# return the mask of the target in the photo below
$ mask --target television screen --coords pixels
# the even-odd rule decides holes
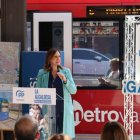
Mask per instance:
[[[113,82],[113,84],[119,81],[119,77],[117,76],[113,79],[109,79],[109,75],[111,74],[112,70],[110,65],[111,61],[115,59],[115,60],[119,61],[119,21],[82,21],[78,20],[73,22],[73,39],[72,43],[73,47],[72,53],[73,65],[72,72],[73,70],[73,75],[76,85],[83,86],[96,86],[96,87],[100,86],[104,79],[106,81],[103,81],[109,84],[109,83]],[[116,71],[116,75],[119,74],[119,67],[118,65],[118,69],[112,71]],[[118,86],[117,84],[117,88],[119,88]]]

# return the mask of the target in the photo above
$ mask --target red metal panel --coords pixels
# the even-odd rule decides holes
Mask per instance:
[[[90,5],[90,6],[94,6],[96,5],[88,4],[28,4],[27,6],[27,10],[38,10],[48,12],[72,12],[73,19],[74,18],[85,18],[86,16],[86,7]],[[106,5],[109,6],[109,4]],[[98,6],[100,6],[99,4]]]
[[[120,0],[124,3],[133,3],[137,0]],[[140,1],[140,0],[139,0],[139,1]]]
[[[103,6],[103,5],[110,4],[120,4],[121,6],[121,0],[84,0],[84,3],[88,3],[92,4],[90,3],[95,4],[99,4]]]
[[[59,4],[61,3],[57,4],[56,3],[52,4],[49,3],[47,4],[44,3],[40,4],[36,2],[40,0],[36,0],[35,2],[37,3],[29,3],[31,2],[30,0],[28,4],[27,2],[27,10],[38,10],[48,12],[72,12],[73,19],[74,18],[85,18],[86,16],[86,7],[89,6],[113,6],[111,5],[115,6],[128,5],[140,5],[140,2],[137,1],[140,1],[140,0],[136,0],[137,2],[138,3],[133,3],[129,1],[129,2],[128,4],[127,0],[124,0],[127,2],[123,3],[116,3],[118,2],[114,3],[116,2],[112,3],[103,3],[89,4],[91,3],[83,4],[74,3],[72,4],[73,3],[69,4],[68,3],[66,4]],[[114,0],[116,1],[118,0]]]
[[[71,5],[67,4],[31,4],[27,5],[27,10],[39,10],[47,12],[72,12],[72,16],[75,17],[86,17],[86,6],[78,4],[69,4]]]
[[[93,134],[98,134],[100,133],[102,129],[104,124],[108,121],[118,121],[122,123],[123,125],[124,115],[124,96],[121,92],[121,90],[78,90],[77,94],[73,96],[74,102],[74,112],[76,127],[76,133]],[[140,108],[140,97],[138,96],[134,96],[134,134],[139,134],[140,132],[140,124],[139,120]]]
[[[40,0],[26,0],[27,4],[35,4],[39,3]]]
[[[119,5],[127,3],[135,4],[136,3],[140,3],[140,0],[112,0],[114,1],[110,0],[27,0],[27,4],[42,4],[57,3],[62,3],[60,4],[64,3],[63,4],[69,3],[76,4],[76,3],[83,4],[89,4],[87,3],[94,4],[98,4],[96,5],[101,4],[103,7],[103,5],[110,4],[119,4]]]
[[[135,5],[140,5],[140,0],[120,0],[122,1],[122,5],[132,5],[130,6]]]
[[[134,2],[139,3],[140,6],[140,0],[134,0]]]
[[[60,4],[65,3],[65,4],[68,3],[83,3],[83,0],[27,0],[27,3],[30,4],[36,4],[34,3],[38,4],[36,3],[41,4],[55,3],[62,3]]]

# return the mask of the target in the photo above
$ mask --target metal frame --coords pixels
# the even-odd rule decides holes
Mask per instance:
[[[72,13],[70,12],[62,12],[58,13],[54,12],[47,12],[43,13],[33,13],[33,50],[35,51],[39,51],[39,22],[61,22],[65,23],[62,25],[64,26],[63,31],[63,38],[64,58],[65,62],[64,60],[64,66],[69,68],[72,69],[72,64],[71,66],[72,62]]]
[[[126,16],[125,19],[125,53],[124,70],[124,80],[137,80],[134,78],[136,78],[135,74],[136,70],[136,37],[136,30],[135,32],[136,26],[134,25],[139,24],[140,24],[140,16],[138,15],[133,15],[129,16]],[[124,97],[124,126],[130,138],[130,140],[133,140],[133,95],[127,94],[125,94]]]

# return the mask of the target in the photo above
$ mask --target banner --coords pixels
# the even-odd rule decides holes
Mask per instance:
[[[56,105],[56,89],[54,88],[31,88],[17,87],[13,87],[13,103],[22,104],[40,104],[44,105],[42,104],[47,105]]]
[[[123,124],[124,124],[124,95],[123,95],[121,90],[99,90],[91,89],[87,90],[83,89],[79,89],[77,93],[74,95],[73,96],[74,110],[74,114],[76,133],[81,134],[99,134],[101,131],[105,123],[109,121],[117,121]],[[134,110],[133,114],[134,128],[134,134],[140,134],[140,115],[139,117],[140,111],[140,96],[135,96],[134,94]]]
[[[9,130],[14,128],[14,125],[16,121],[22,114],[22,106],[18,104],[13,104],[12,101],[12,87],[14,86],[18,86],[19,82],[19,69],[20,43],[16,42],[0,42],[0,129],[5,130]]]

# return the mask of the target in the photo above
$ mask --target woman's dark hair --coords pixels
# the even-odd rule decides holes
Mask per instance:
[[[56,134],[54,135],[47,140],[71,140],[71,139],[68,135],[60,134]]]
[[[57,51],[60,53],[60,51],[56,48],[52,48],[47,52],[45,60],[45,64],[44,69],[48,71],[50,71],[51,70],[50,61]],[[62,68],[62,66],[58,66],[61,68]]]
[[[101,135],[101,140],[129,140],[129,139],[124,127],[123,128],[123,124],[122,126],[119,122],[108,122],[104,125]]]

